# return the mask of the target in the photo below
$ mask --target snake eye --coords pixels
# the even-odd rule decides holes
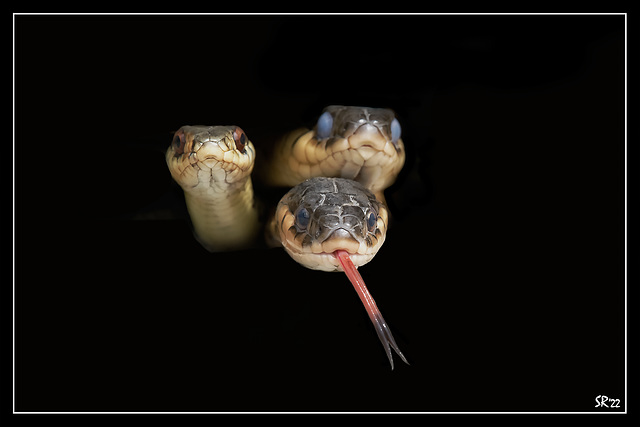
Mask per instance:
[[[395,117],[394,119],[391,123],[390,126],[392,141],[393,144],[396,144],[400,138],[401,134],[401,127],[397,119]]]
[[[179,130],[175,132],[172,142],[172,145],[175,151],[176,156],[184,153],[184,148],[186,140],[184,133],[181,128]]]
[[[375,213],[371,212],[368,217],[367,220],[367,224],[369,232],[371,232],[375,231],[377,222],[377,217]]]
[[[233,137],[236,145],[236,149],[239,151],[243,152],[246,144],[247,142],[247,138],[245,133],[240,127],[236,127],[233,133]]]
[[[333,118],[331,114],[326,110],[319,118],[317,123],[316,132],[317,139],[325,139],[330,136],[333,124]]]
[[[310,220],[310,216],[308,211],[306,208],[302,207],[300,208],[299,208],[295,215],[296,219],[296,223],[300,229],[306,229],[308,225]]]

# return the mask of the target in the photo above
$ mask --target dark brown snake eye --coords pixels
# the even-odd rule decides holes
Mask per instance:
[[[246,144],[247,142],[247,138],[245,133],[240,127],[236,127],[233,133],[233,137],[236,145],[236,149],[239,151],[243,152]]]
[[[173,138],[172,143],[173,148],[174,147],[175,152],[176,156],[184,153],[184,147],[186,142],[186,138],[181,128],[180,130],[176,131]]]

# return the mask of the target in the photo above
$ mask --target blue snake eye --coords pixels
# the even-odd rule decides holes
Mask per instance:
[[[377,216],[374,214],[376,213],[371,212],[368,217],[367,222],[368,229],[371,233],[372,232],[375,230],[377,222]]]
[[[310,220],[310,216],[308,211],[306,208],[302,207],[300,208],[299,208],[295,215],[296,219],[296,223],[300,229],[305,229],[308,225]]]
[[[391,123],[390,126],[392,141],[393,145],[394,143],[395,145],[400,138],[401,134],[401,127],[397,119],[395,117],[394,119]]]
[[[317,139],[325,139],[330,136],[333,124],[333,118],[331,114],[326,110],[319,118],[317,124],[316,131],[316,135]]]

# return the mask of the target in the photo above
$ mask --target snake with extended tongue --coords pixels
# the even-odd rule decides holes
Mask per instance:
[[[308,268],[326,271],[344,271],[360,297],[382,343],[393,369],[392,349],[407,363],[357,269],[371,260],[384,243],[388,222],[388,214],[382,191],[393,183],[405,160],[404,146],[400,136],[400,126],[392,111],[387,109],[339,106],[329,106],[323,111],[313,129],[299,129],[284,136],[278,143],[264,168],[264,181],[275,186],[293,186],[279,201],[275,214],[266,226],[267,231],[295,261]],[[196,238],[209,251],[239,250],[248,247],[258,238],[260,228],[258,211],[254,202],[251,175],[256,155],[255,148],[242,129],[236,126],[184,126],[176,132],[166,155],[167,163],[174,179],[182,187]]]

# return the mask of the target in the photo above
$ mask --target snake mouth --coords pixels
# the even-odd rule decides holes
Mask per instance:
[[[344,272],[343,268],[338,257],[338,253],[347,253],[356,267],[359,267],[368,263],[375,255],[375,253],[359,254],[361,253],[353,253],[345,250],[339,249],[333,252],[327,252],[315,253],[303,251],[301,252],[294,251],[286,246],[285,249],[290,256],[297,262],[305,267],[310,269],[331,272]]]
[[[331,233],[331,237],[321,242],[317,240],[304,243],[294,238],[285,238],[281,240],[284,248],[289,255],[297,262],[310,269],[332,272],[343,272],[342,266],[336,256],[338,252],[347,253],[351,258],[355,266],[358,267],[371,261],[384,241],[384,235],[380,234],[378,238],[373,241],[365,239],[357,240],[350,235],[346,236],[347,230],[339,229]]]
[[[315,242],[309,245],[299,246],[293,242],[286,240],[283,243],[284,248],[289,255],[297,262],[310,269],[332,272],[340,272],[344,271],[337,256],[338,253],[347,253],[352,260],[353,264],[357,267],[364,265],[371,261],[377,252],[382,243],[383,239],[374,247],[369,246],[364,242],[359,242],[354,239],[333,238],[321,243]]]

